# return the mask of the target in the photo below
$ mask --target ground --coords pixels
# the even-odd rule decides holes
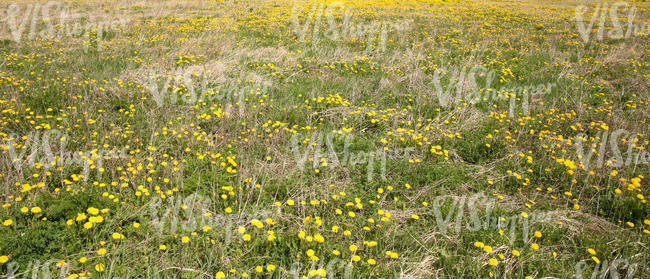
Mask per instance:
[[[0,138],[0,194],[0,278],[39,276],[78,278],[592,278],[650,278],[650,209],[645,198],[649,189],[650,9],[649,2],[404,0],[320,1],[96,1],[34,2],[20,1],[0,4]]]

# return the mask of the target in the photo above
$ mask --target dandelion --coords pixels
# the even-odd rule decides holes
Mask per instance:
[[[94,267],[94,269],[98,272],[103,272],[105,267],[104,268],[104,264],[103,264],[99,263],[101,264],[96,264]]]
[[[390,257],[394,259],[398,258],[398,253],[390,251],[386,251],[386,253],[385,254]]]
[[[488,264],[491,266],[496,266],[500,263],[499,262],[497,259],[491,258],[490,260],[489,258]]]
[[[277,238],[276,237],[273,232],[274,231],[268,231],[267,234],[268,232],[267,240],[269,241],[273,241]]]
[[[260,220],[254,219],[252,221],[251,219],[251,224],[259,229],[262,229],[264,225]]]
[[[87,209],[87,212],[92,215],[98,215],[99,213],[99,209],[92,207],[91,207]]]

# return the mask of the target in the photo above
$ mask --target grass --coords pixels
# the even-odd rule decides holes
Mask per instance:
[[[81,22],[81,33],[54,38],[28,37],[31,27],[28,23],[20,41],[14,41],[12,24],[0,21],[0,138],[0,191],[3,205],[0,212],[0,278],[33,274],[80,278],[144,277],[149,278],[553,278],[617,278],[649,278],[650,208],[647,204],[648,178],[650,45],[646,34],[621,38],[597,37],[598,21],[588,41],[583,40],[574,15],[579,5],[587,5],[587,21],[598,3],[585,1],[459,1],[455,0],[345,1],[327,18],[329,1],[155,1],[151,2],[73,1],[67,27]],[[26,12],[32,2],[4,2],[0,8],[19,23],[34,21],[37,32],[50,26],[60,31],[59,9],[49,10],[56,20],[43,20],[42,13]],[[634,24],[649,23],[648,2],[630,1],[637,10]],[[326,35],[333,22],[341,35],[346,17],[354,28],[350,36],[332,39]],[[526,110],[520,88],[538,88],[542,85],[551,89],[531,97]],[[123,24],[102,32],[86,23],[99,19]],[[440,104],[438,88],[454,93],[451,105]],[[309,14],[322,3],[320,26]],[[292,11],[298,12],[298,27],[307,26],[304,32],[293,27]],[[121,156],[92,156],[124,148]],[[406,152],[382,159],[379,151]],[[627,23],[627,10],[620,8],[619,21]],[[611,14],[605,15],[606,28],[613,28]],[[474,85],[468,69],[477,69]],[[613,141],[615,131],[625,131]],[[10,4],[20,7],[16,15]]]

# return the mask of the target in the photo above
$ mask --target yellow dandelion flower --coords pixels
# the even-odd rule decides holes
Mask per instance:
[[[92,215],[98,215],[99,213],[99,209],[92,207],[91,207],[87,209],[87,212]]]
[[[105,267],[104,264],[99,263],[101,264],[96,264],[94,267],[94,269],[98,272],[103,272]]]
[[[484,246],[483,249],[484,252],[489,253],[493,251],[492,247],[490,246]]]

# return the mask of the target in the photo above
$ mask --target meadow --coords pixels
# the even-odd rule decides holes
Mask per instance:
[[[134,1],[110,0],[0,1],[0,278],[591,278],[650,278],[650,208],[645,197],[650,189],[650,3],[646,1],[474,0],[292,0],[168,0]]]

